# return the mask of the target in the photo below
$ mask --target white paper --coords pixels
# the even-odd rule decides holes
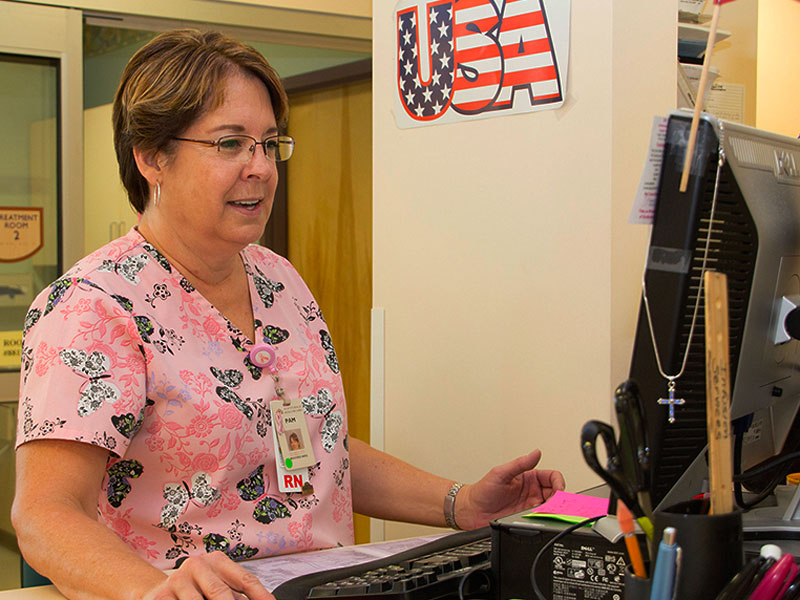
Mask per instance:
[[[702,11],[706,3],[706,0],[680,0],[679,5],[679,10],[696,14],[700,14]]]
[[[628,221],[634,224],[651,224],[653,221],[657,191],[667,128],[667,118],[656,116],[653,120],[648,154]]]
[[[429,536],[369,544],[356,545],[300,554],[291,554],[268,558],[242,562],[241,565],[257,576],[263,585],[269,590],[273,590],[286,581],[308,574],[361,564],[402,552],[435,540],[447,534]]]
[[[717,117],[724,120],[740,123],[744,123],[745,97],[745,86],[741,84],[722,82],[717,81],[713,84],[705,104],[706,110]]]
[[[698,65],[678,63],[678,89],[677,108],[688,108],[693,109],[698,95],[699,82],[702,72],[702,66]],[[719,71],[714,67],[710,67],[707,76],[705,88],[703,95],[703,105],[705,109],[713,82],[719,77]]]

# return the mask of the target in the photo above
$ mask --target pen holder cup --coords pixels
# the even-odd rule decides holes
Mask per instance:
[[[651,580],[639,577],[635,575],[631,565],[627,565],[625,571],[624,578],[624,600],[649,600],[651,591]],[[646,567],[649,572],[649,564],[646,563]]]
[[[734,575],[742,569],[744,562],[742,522],[741,513],[737,511],[729,513],[713,515],[708,515],[709,501],[700,499],[680,503],[654,513],[654,534],[652,544],[651,559],[656,558],[663,531],[666,527],[674,527],[676,531],[676,543],[681,549],[681,557],[676,577],[675,597],[684,600],[707,600],[716,597]]]

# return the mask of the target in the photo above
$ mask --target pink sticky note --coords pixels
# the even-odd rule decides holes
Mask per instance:
[[[530,517],[547,516],[569,521],[576,521],[607,514],[609,499],[579,494],[558,491],[544,503],[531,510],[531,512],[525,515]]]

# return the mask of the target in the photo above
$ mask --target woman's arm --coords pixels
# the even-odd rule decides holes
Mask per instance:
[[[437,526],[445,526],[444,499],[453,482],[421,470],[387,454],[374,449],[362,441],[350,438],[351,470],[354,510],[372,517]],[[460,528],[469,529],[485,526],[493,519],[533,507],[543,502],[558,490],[563,490],[565,486],[564,478],[559,471],[535,469],[542,455],[538,449],[529,454],[492,469],[479,481],[461,488],[455,501],[455,520]]]
[[[17,478],[12,520],[23,556],[36,571],[48,577],[66,597],[138,599],[199,598],[233,600],[233,590],[244,593],[252,600],[265,600],[273,598],[254,576],[219,552],[188,559],[169,577],[143,560],[108,528],[97,520],[97,501],[109,455],[108,450],[85,443],[60,440],[38,440],[22,444],[17,451]]]

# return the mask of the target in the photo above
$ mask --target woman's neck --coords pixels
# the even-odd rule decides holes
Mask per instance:
[[[143,216],[136,228],[144,239],[163,255],[195,287],[199,289],[208,288],[221,285],[228,281],[243,268],[239,253],[241,249],[230,249],[226,252],[219,249],[212,250],[206,247],[193,247],[186,243],[180,233],[158,225]]]

